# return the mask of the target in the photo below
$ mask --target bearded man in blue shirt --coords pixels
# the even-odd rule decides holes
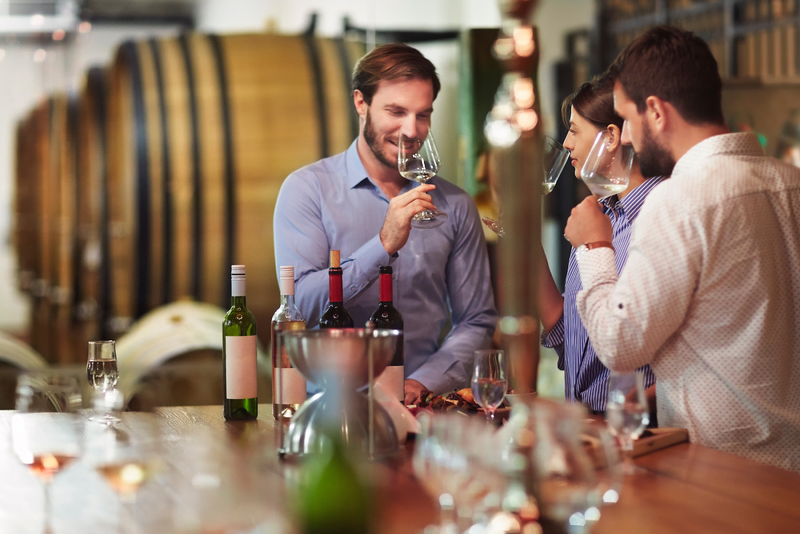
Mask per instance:
[[[353,74],[353,99],[359,118],[359,135],[348,150],[295,171],[283,182],[274,213],[275,266],[294,265],[297,301],[310,329],[316,326],[328,303],[328,251],[341,250],[344,302],[357,327],[364,325],[379,302],[378,274],[380,265],[393,266],[394,304],[404,317],[405,404],[415,404],[426,389],[438,394],[469,385],[474,350],[488,347],[497,322],[487,252],[476,204],[466,192],[438,176],[422,186],[403,178],[397,170],[398,139],[401,132],[410,139],[424,140],[430,128],[433,103],[441,86],[433,64],[414,48],[401,44],[389,44],[376,48],[358,61]],[[411,230],[411,217],[426,209],[444,211],[448,216],[445,223],[435,228]],[[440,344],[441,331],[450,316],[452,328]]]

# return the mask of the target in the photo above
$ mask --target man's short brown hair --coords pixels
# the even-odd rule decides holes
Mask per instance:
[[[353,90],[359,90],[363,95],[365,101],[369,106],[380,82],[385,80],[408,79],[419,79],[431,81],[433,88],[433,95],[435,100],[441,87],[434,65],[420,53],[417,49],[401,43],[392,43],[377,47],[360,59],[354,69],[352,79]]]
[[[645,110],[647,97],[655,96],[671,104],[689,124],[724,124],[721,101],[722,85],[717,63],[706,42],[691,32],[668,26],[658,26],[649,30],[629,44],[619,55],[609,69],[619,82],[627,95],[637,106],[639,114]]]

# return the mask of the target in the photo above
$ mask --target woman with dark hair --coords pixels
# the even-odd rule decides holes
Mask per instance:
[[[565,395],[567,400],[583,404],[593,413],[604,413],[607,399],[607,386],[609,370],[599,361],[576,308],[576,295],[582,289],[575,248],[570,255],[563,296],[559,291],[545,262],[541,274],[542,286],[540,290],[540,315],[543,327],[542,342],[543,346],[555,349],[558,355],[558,368],[565,371]],[[606,75],[584,84],[562,103],[562,118],[570,130],[562,146],[569,150],[576,178],[580,179],[580,173],[592,146],[599,133],[606,129],[610,134],[613,147],[620,143],[623,120],[615,114],[613,104],[613,81]],[[623,192],[600,200],[604,213],[610,218],[613,229],[612,245],[616,252],[617,272],[621,272],[626,262],[631,233],[631,226],[648,194],[662,181],[665,177],[643,178],[636,158],[631,171],[629,187]],[[655,414],[654,389],[655,378],[649,366],[644,366],[645,384],[651,404],[651,412]]]

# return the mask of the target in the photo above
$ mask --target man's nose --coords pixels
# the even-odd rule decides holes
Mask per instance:
[[[630,136],[630,128],[627,120],[623,122],[623,126],[621,134],[621,143],[624,145],[633,145]]]
[[[401,131],[404,136],[410,139],[414,139],[418,137],[418,126],[416,118],[412,116],[404,118],[401,127]]]

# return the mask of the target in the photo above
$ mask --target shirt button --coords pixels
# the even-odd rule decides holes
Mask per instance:
[[[619,303],[618,306],[619,309],[623,309],[623,304],[621,303]]]

